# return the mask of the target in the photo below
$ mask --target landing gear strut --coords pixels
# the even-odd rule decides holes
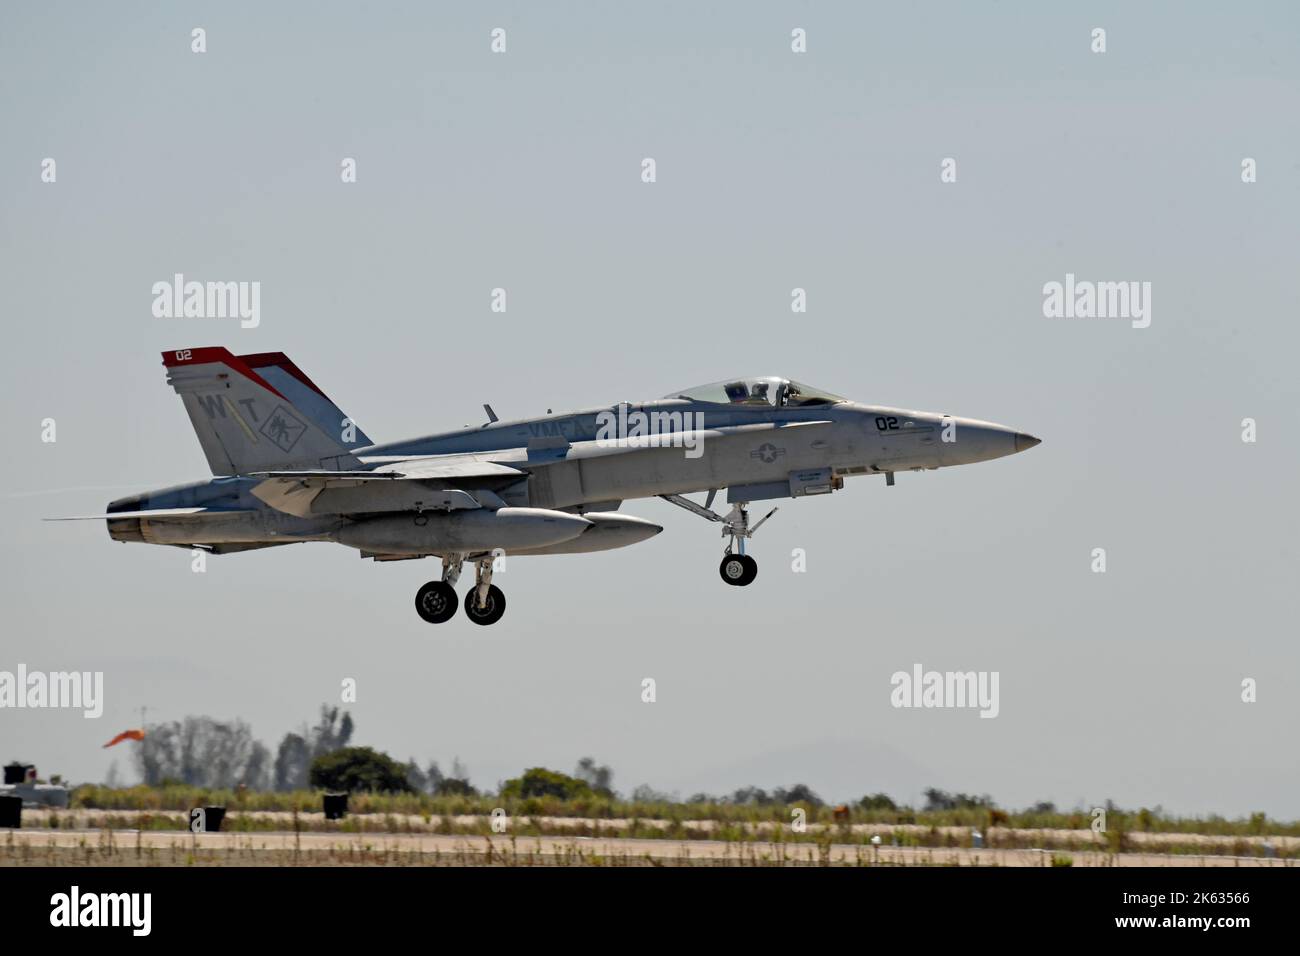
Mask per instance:
[[[462,553],[444,557],[442,579],[424,584],[417,593],[415,603],[418,615],[428,623],[439,624],[451,620],[460,604],[455,589],[465,557]],[[465,612],[471,621],[480,625],[492,625],[503,616],[506,604],[503,592],[492,583],[493,558],[489,557],[476,561],[476,583],[466,594],[464,600]]]
[[[746,586],[755,580],[758,568],[755,559],[745,553],[745,542],[779,509],[775,507],[751,527],[747,508],[748,502],[737,502],[725,517],[714,512],[711,507],[716,492],[711,491],[704,507],[679,495],[664,495],[660,497],[699,516],[723,524],[722,536],[730,538],[718,571],[724,583],[734,586]]]
[[[503,616],[506,606],[504,595],[501,590],[491,583],[493,568],[493,559],[489,557],[478,562],[476,566],[476,584],[466,594],[464,602],[466,613],[470,620],[479,625],[489,625],[495,623]]]

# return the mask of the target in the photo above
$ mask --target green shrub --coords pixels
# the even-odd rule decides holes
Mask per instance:
[[[386,755],[368,747],[349,747],[316,757],[311,763],[309,780],[312,786],[327,790],[350,792],[372,792],[405,793],[413,790],[407,779],[406,767]]]
[[[565,801],[586,800],[596,796],[588,783],[565,774],[541,768],[529,768],[521,777],[508,780],[501,789],[501,797],[508,799],[538,798],[551,797]],[[529,810],[530,814],[537,815],[540,810],[543,815],[552,815],[540,806]]]

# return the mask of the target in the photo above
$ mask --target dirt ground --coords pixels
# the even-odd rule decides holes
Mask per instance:
[[[1067,856],[1072,866],[1294,866],[1296,861],[1256,856],[1228,856],[1132,852],[1120,854],[1092,851],[902,847],[751,841],[633,839],[614,836],[577,837],[560,834],[511,838],[508,833],[490,837],[418,833],[260,832],[202,834],[168,831],[23,828],[0,837],[0,864],[9,866],[92,865],[154,866],[161,865],[388,865],[659,866],[738,865],[1049,866]]]

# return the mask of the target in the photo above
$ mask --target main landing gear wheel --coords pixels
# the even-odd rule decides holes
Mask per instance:
[[[448,621],[456,612],[459,602],[454,588],[448,583],[440,580],[427,583],[418,590],[415,600],[416,610],[420,617],[428,623],[439,624]]]
[[[477,599],[478,591],[477,586],[472,588],[466,593],[464,601],[465,611],[470,620],[477,624],[486,626],[497,622],[504,615],[506,604],[503,592],[494,585],[490,585],[484,607],[479,607]]]
[[[720,575],[723,581],[730,585],[737,586],[746,586],[755,580],[757,573],[757,562],[751,556],[740,554],[726,554],[723,559],[719,568]]]

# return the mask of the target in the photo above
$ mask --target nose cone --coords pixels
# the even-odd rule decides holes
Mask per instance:
[[[1014,439],[1015,451],[1020,452],[1036,446],[1041,443],[1041,439],[1026,433],[1016,433]]]

